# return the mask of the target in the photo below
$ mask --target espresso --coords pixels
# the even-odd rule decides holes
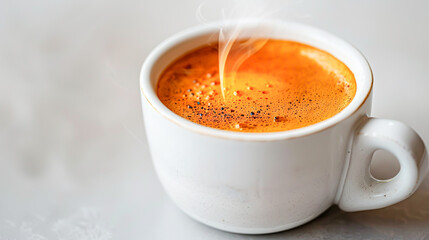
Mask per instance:
[[[161,75],[158,82],[157,89],[158,96],[164,105],[178,115],[193,122],[209,127],[231,131],[254,132],[271,132],[282,131],[300,128],[320,122],[334,116],[346,107],[352,100],[356,92],[356,82],[353,74],[347,66],[333,56],[326,52],[310,46],[296,42],[270,39],[264,42],[263,47],[246,59],[233,71],[225,72],[222,92],[219,76],[218,53],[217,44],[200,47],[180,57],[167,67]],[[231,55],[228,63],[233,63],[238,56]]]

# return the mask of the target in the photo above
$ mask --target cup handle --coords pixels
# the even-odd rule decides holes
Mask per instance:
[[[340,198],[338,202],[339,207],[345,211],[356,211],[382,208],[396,203],[401,201],[413,194],[423,179],[428,169],[428,160],[427,151],[423,141],[413,129],[398,121],[385,119],[367,118],[364,122],[357,130],[353,140],[348,170]],[[394,177],[387,180],[378,180],[372,177],[370,173],[370,166],[374,151],[382,149],[392,153],[398,159],[400,166],[400,172]]]

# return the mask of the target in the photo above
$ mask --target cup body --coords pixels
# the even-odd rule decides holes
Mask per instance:
[[[173,61],[185,53],[212,40],[218,28],[209,26],[198,27],[179,34],[162,43],[148,58],[143,66],[140,81],[145,128],[153,162],[161,183],[172,200],[187,214],[197,220],[210,226],[231,232],[255,234],[277,232],[295,227],[313,219],[339,200],[348,166],[352,136],[358,124],[370,114],[371,106],[372,76],[369,65],[361,54],[347,43],[325,32],[308,26],[292,23],[271,21],[260,23],[256,25],[274,29],[265,37],[297,41],[325,50],[344,62],[354,72],[357,83],[357,93],[351,104],[336,116],[311,126],[284,132],[270,133],[240,133],[213,129],[193,123],[174,114],[163,105],[156,96],[156,83],[163,70]],[[254,27],[256,23],[249,23],[248,27]]]

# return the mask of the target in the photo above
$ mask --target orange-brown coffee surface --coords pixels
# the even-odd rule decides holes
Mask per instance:
[[[192,51],[177,59],[161,74],[157,87],[157,93],[163,104],[176,114],[195,123],[214,128],[233,131],[252,132],[271,132],[289,130],[304,127],[328,119],[343,110],[352,100],[356,92],[356,82],[353,74],[346,65],[328,53],[310,46],[295,42],[269,39],[261,49],[245,60],[235,72],[226,72],[224,76],[224,96],[223,96],[219,77],[218,52],[217,45],[204,46]],[[234,55],[228,59],[228,64],[234,64]]]

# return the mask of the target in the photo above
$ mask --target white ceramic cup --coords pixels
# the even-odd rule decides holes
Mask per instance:
[[[336,203],[343,211],[356,211],[380,208],[391,205],[407,198],[416,190],[428,169],[427,153],[422,139],[410,128],[398,121],[370,118],[373,77],[370,67],[360,52],[344,41],[328,33],[312,27],[294,23],[277,21],[247,22],[241,26],[247,29],[260,28],[269,29],[264,37],[291,40],[307,44],[329,52],[348,66],[354,74],[357,82],[357,92],[352,102],[342,111],[329,119],[307,127],[281,132],[257,133],[233,132],[206,127],[187,120],[175,114],[162,104],[156,93],[157,80],[164,69],[173,61],[185,53],[216,39],[219,29],[215,26],[199,26],[177,34],[158,45],[149,55],[143,65],[140,78],[141,96],[146,133],[155,169],[164,188],[174,202],[191,217],[207,225],[230,232],[253,234],[271,233],[292,228],[310,221]],[[400,164],[400,171],[393,179],[381,181],[372,177],[369,170],[373,153],[379,149],[384,149],[396,156]]]

